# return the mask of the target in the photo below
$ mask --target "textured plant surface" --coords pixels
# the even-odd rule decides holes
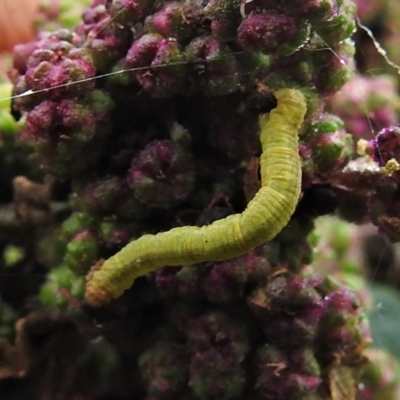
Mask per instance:
[[[354,224],[372,223],[393,242],[400,239],[400,144],[398,78],[375,53],[364,30],[356,28],[356,12],[362,24],[384,27],[381,40],[395,64],[400,61],[393,37],[399,37],[397,1],[309,0],[211,0],[207,1],[95,0],[80,15],[79,2],[42,2],[36,41],[15,46],[7,81],[0,83],[0,114],[0,390],[4,399],[77,400],[131,399],[146,400],[280,400],[397,399],[400,379],[387,373],[389,362],[396,372],[397,362],[382,351],[364,350],[372,342],[367,318],[374,306],[362,261],[350,251],[360,238]],[[302,196],[288,225],[272,240],[235,259],[176,267],[166,266],[137,279],[125,294],[102,307],[91,307],[84,299],[86,281],[100,264],[132,240],[181,226],[204,226],[235,213],[241,213],[259,188],[260,116],[277,106],[271,91],[289,87],[301,91],[307,99],[307,113],[299,133],[299,152],[302,164]],[[336,214],[335,219],[319,220],[326,214]],[[366,76],[374,68],[376,76]]]

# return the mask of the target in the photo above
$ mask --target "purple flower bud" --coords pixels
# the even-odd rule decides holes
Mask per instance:
[[[196,397],[201,400],[216,399],[222,399],[231,400],[241,397],[246,383],[244,368],[237,364],[233,364],[226,358],[224,354],[220,352],[215,348],[211,348],[201,353],[195,353],[192,357],[190,363],[190,379],[189,384],[191,389]]]
[[[196,38],[189,43],[185,50],[185,58],[189,63],[192,81],[195,87],[202,92],[209,96],[218,96],[236,92],[238,88],[239,76],[237,61],[232,51],[226,43],[214,37],[203,36]]]
[[[383,166],[392,158],[400,160],[400,126],[391,126],[381,130],[371,142],[374,160],[381,166]]]
[[[243,298],[251,288],[251,284],[259,284],[265,281],[271,268],[267,260],[260,257],[255,257],[251,252],[245,256],[221,263],[217,263],[212,269],[206,277],[204,285],[207,298],[210,302],[220,304],[227,304],[236,302]]]
[[[47,139],[49,133],[53,127],[57,117],[57,103],[49,100],[47,100],[42,102],[38,105],[28,114],[27,119],[27,130],[22,134],[22,138],[26,140],[31,140],[40,142]]]
[[[256,380],[255,387],[261,399],[271,399],[282,400],[291,399],[302,400],[306,398],[312,398],[311,396],[316,393],[321,383],[321,379],[318,375],[310,375],[298,373],[300,371],[293,370],[296,366],[290,363],[285,354],[279,349],[270,345],[265,345],[257,351],[255,359],[256,369]]]
[[[204,298],[204,276],[206,271],[197,266],[185,266],[180,269],[174,268],[163,268],[155,272],[155,283],[158,290],[162,297],[167,297],[172,298],[176,297],[187,300],[195,300]]]
[[[338,11],[338,5],[339,1],[335,0],[295,0],[291,5],[295,11],[297,17],[309,19],[314,23],[320,23],[324,20],[328,20],[332,18]]]
[[[185,61],[177,42],[176,39],[170,38],[164,39],[160,36],[155,34],[146,34],[133,43],[126,56],[126,63],[127,67],[133,69],[133,73],[144,90],[154,97],[168,97],[177,93],[181,93],[185,86],[186,80]]]
[[[354,313],[359,306],[356,298],[354,294],[349,290],[340,289],[327,295],[324,299],[325,306],[324,319],[325,327],[327,323],[330,327],[339,327],[346,323],[349,313]]]
[[[27,121],[27,129],[21,137],[25,140],[30,141],[37,145],[40,153],[43,168],[50,169],[55,173],[60,175],[73,174],[76,170],[96,161],[96,157],[93,152],[91,158],[81,158],[79,152],[83,146],[92,140],[96,132],[96,117],[90,110],[88,106],[80,103],[75,100],[70,100],[66,99],[59,102],[48,101],[44,101],[37,106],[28,114]],[[73,166],[69,165],[72,158],[76,161]]]
[[[104,5],[105,1],[101,0],[94,0],[94,1],[91,7],[87,8],[84,12],[82,16],[83,22],[88,25],[91,24],[95,24],[107,17],[108,14],[105,6]]]
[[[239,25],[241,20],[240,9],[240,0],[210,0],[204,9],[205,15],[211,22],[211,29],[214,34],[226,40],[235,39],[237,28]]]
[[[166,38],[175,38],[179,43],[183,43],[195,34],[194,33],[193,26],[186,21],[182,7],[182,3],[176,2],[168,2],[158,11],[152,15],[148,16],[145,21],[144,27],[145,33],[157,33]]]
[[[96,133],[96,118],[90,110],[82,104],[80,104],[73,100],[63,100],[57,104],[57,109],[58,119],[64,128],[75,133],[69,137],[75,142],[84,143],[90,141]]]
[[[100,224],[99,230],[101,235],[101,238],[105,244],[106,248],[120,248],[127,243],[128,243],[132,236],[133,227],[126,224],[119,224],[114,221],[105,221]]]
[[[192,353],[196,354],[205,353],[214,348],[217,352],[223,354],[226,362],[235,365],[243,361],[249,350],[249,340],[247,334],[247,327],[243,325],[236,319],[224,312],[215,311],[202,315],[199,317],[189,319],[185,328],[185,333],[187,337],[188,347]]]
[[[202,315],[195,311],[195,307],[190,306],[186,303],[174,307],[171,318],[186,337],[187,347],[190,357],[190,369],[189,386],[195,397],[201,399],[218,398],[235,399],[242,391],[246,382],[242,363],[250,350],[247,328],[241,321],[222,311],[213,311]]]
[[[146,15],[147,12],[151,11],[151,7],[155,4],[153,0],[113,0],[109,8],[110,14],[113,22],[115,22],[121,25],[132,25],[137,22]]]
[[[86,92],[94,88],[94,81],[87,78],[93,78],[95,74],[94,66],[83,50],[73,48],[69,42],[59,42],[48,50],[39,49],[33,52],[29,58],[25,79],[27,88],[34,91],[39,90],[51,89],[46,96],[53,99],[70,94],[78,95]],[[83,81],[78,84],[69,84],[72,82]]]
[[[270,12],[266,13],[258,13],[250,14],[241,24],[238,29],[238,42],[247,50],[253,50],[260,51],[264,53],[269,53],[278,50],[280,46],[284,46],[285,56],[293,53],[304,42],[308,39],[309,31],[306,27],[302,28],[295,18],[288,15],[275,12]],[[287,45],[296,38],[301,38],[300,43],[293,43],[293,46]],[[305,32],[299,35],[299,31],[305,28]],[[289,50],[290,46],[294,49]]]
[[[152,142],[133,159],[128,175],[128,184],[134,191],[135,197],[141,202],[149,207],[161,209],[168,209],[177,205],[185,200],[193,188],[195,176],[191,157],[187,151],[172,141],[164,140]]]
[[[109,217],[110,213],[123,219],[134,220],[139,220],[147,216],[148,211],[133,198],[125,179],[112,175],[104,176],[99,179],[95,179],[84,187],[83,189],[78,187],[74,189],[79,193],[81,201],[77,207],[88,211],[92,214],[105,215]]]
[[[286,304],[299,310],[312,310],[318,308],[322,311],[323,306],[321,297],[315,288],[315,286],[321,283],[321,279],[317,278],[313,279],[297,278],[293,278],[286,287],[286,296],[288,300]]]
[[[138,68],[142,67],[149,66],[155,57],[157,52],[158,47],[161,41],[163,40],[161,36],[156,34],[147,34],[142,36],[139,40],[135,40],[128,52],[126,57],[128,65],[133,68]]]
[[[313,53],[314,77],[315,83],[318,90],[321,94],[328,96],[333,94],[342,88],[347,81],[351,78],[354,69],[353,60],[355,49],[354,43],[350,40],[345,40],[339,44],[327,50],[322,49]]]
[[[293,280],[288,281],[282,276],[278,276],[270,279],[265,287],[256,289],[248,299],[249,306],[258,320],[268,340],[268,342],[289,347],[294,347],[309,344],[315,339],[324,310],[324,304],[320,295],[315,288],[319,281],[315,280],[294,278]]]
[[[288,356],[290,360],[290,368],[302,374],[310,376],[314,376],[318,377],[321,373],[321,368],[315,355],[313,347],[305,347],[289,353]]]
[[[319,322],[319,314],[322,314],[318,308],[314,312],[309,315],[305,313],[296,315],[289,317],[281,314],[271,319],[267,319],[261,322],[264,334],[268,342],[280,346],[286,346],[289,348],[295,348],[301,346],[310,345],[317,337]]]
[[[105,177],[96,181],[95,180],[87,185],[84,190],[87,203],[91,211],[97,213],[108,212],[112,211],[115,207],[125,195],[127,192],[127,187],[124,180],[115,176],[111,176],[109,177]]]
[[[147,388],[147,394],[154,396],[155,399],[170,398],[174,398],[187,386],[188,372],[188,355],[184,346],[176,343],[165,343],[159,342],[148,349],[141,354],[138,362],[142,378]]]
[[[97,70],[103,71],[107,71],[110,66],[125,54],[132,40],[132,33],[129,26],[120,25],[110,17],[106,17],[96,24],[92,26],[87,34],[87,38],[85,44],[85,49],[90,53]]]

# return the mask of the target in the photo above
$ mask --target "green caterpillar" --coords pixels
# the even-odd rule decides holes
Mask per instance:
[[[270,113],[261,116],[259,122],[261,133],[262,154],[260,160],[262,186],[241,214],[235,214],[202,227],[191,226],[175,228],[155,235],[145,235],[133,241],[89,274],[86,287],[86,299],[91,305],[99,306],[118,297],[131,286],[136,278],[164,266],[176,266],[189,265],[207,261],[219,261],[236,257],[242,255],[276,236],[287,224],[296,207],[301,189],[301,163],[298,151],[298,131],[303,121],[306,110],[306,101],[301,92],[293,89],[282,89],[275,92],[278,104]]]

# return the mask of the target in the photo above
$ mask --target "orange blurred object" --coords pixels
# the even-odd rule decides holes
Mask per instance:
[[[23,43],[34,39],[35,35],[34,24],[35,14],[39,6],[40,0],[0,0],[0,52],[7,52],[12,50],[13,46],[19,43]]]

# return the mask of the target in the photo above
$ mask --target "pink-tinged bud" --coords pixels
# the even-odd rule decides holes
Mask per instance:
[[[206,277],[205,282],[205,290],[208,300],[213,303],[222,304],[226,304],[238,302],[241,299],[250,291],[257,281],[257,285],[266,280],[271,268],[267,260],[263,258],[254,256],[253,253],[249,253],[248,255],[215,265]]]
[[[151,8],[154,7],[154,0],[113,0],[109,7],[109,11],[113,22],[122,25],[133,25],[141,20],[145,16],[147,12],[151,11]]]
[[[49,100],[42,102],[38,105],[28,114],[27,119],[27,132],[23,133],[22,136],[25,139],[33,140],[38,141],[45,140],[55,121],[57,117],[57,103]]]
[[[189,43],[185,50],[185,59],[189,62],[190,74],[195,89],[209,96],[218,96],[236,92],[238,88],[239,78],[238,64],[233,52],[226,43],[212,36],[202,36],[196,38]]]
[[[294,52],[308,40],[310,32],[309,26],[306,22],[301,25],[295,18],[288,15],[275,12],[267,12],[269,13],[250,14],[241,24],[238,29],[238,41],[246,50],[253,51],[260,51],[264,53],[276,52],[282,52],[285,56]]]
[[[82,313],[80,305],[84,295],[84,291],[85,281],[84,277],[75,275],[70,269],[65,266],[62,266],[57,268],[53,268],[47,277],[47,280],[41,288],[38,296],[41,303],[46,309],[59,312],[61,310],[72,316],[76,316]]]
[[[178,298],[189,301],[204,299],[204,277],[206,270],[202,268],[197,268],[193,266],[185,266],[180,269],[175,268],[163,268],[155,272],[155,284],[160,295],[164,298]]]
[[[195,177],[193,169],[192,159],[188,151],[175,143],[167,140],[151,142],[132,161],[131,167],[128,174],[128,184],[134,192],[134,196],[142,203],[149,207],[161,209],[168,209],[182,203],[190,193],[193,188]]]
[[[246,381],[243,368],[241,364],[249,350],[249,345],[245,327],[237,323],[235,319],[223,312],[215,311],[190,320],[185,330],[191,355],[190,366],[190,387],[194,394],[200,399],[218,398],[233,399],[242,392]]]
[[[373,153],[374,160],[381,166],[385,166],[388,161],[393,158],[396,160],[400,160],[400,126],[391,126],[381,130],[371,142]]]
[[[269,345],[265,345],[257,351],[255,359],[256,371],[256,380],[255,387],[261,399],[266,399],[283,400],[290,399],[297,400],[312,399],[321,385],[322,380],[317,369],[316,375],[309,375],[301,372],[302,366],[299,371],[294,364],[290,362],[284,352],[273,346]]]
[[[26,88],[34,91],[49,89],[45,96],[40,96],[53,99],[72,94],[76,95],[85,93],[94,88],[94,81],[90,79],[95,76],[95,70],[92,62],[86,51],[76,48],[68,42],[64,41],[57,41],[49,37],[49,41],[44,43],[43,48],[35,50],[29,57],[27,62],[26,73],[24,77]],[[78,84],[71,84],[72,82],[83,81]]]
[[[332,173],[343,167],[349,161],[353,154],[353,140],[351,135],[345,131],[343,121],[335,115],[327,114],[322,114],[310,125],[308,133],[310,137],[307,141],[307,146],[311,150],[312,156],[312,161],[314,164],[314,174],[323,174]]]
[[[240,0],[210,0],[204,9],[205,15],[211,22],[211,29],[214,34],[226,40],[236,39],[237,29],[241,21],[240,6]]]
[[[301,18],[305,18],[315,23],[320,23],[325,20],[329,20],[339,11],[338,3],[343,0],[296,0],[289,4],[293,7],[295,14]]]
[[[346,82],[350,79],[354,72],[354,60],[355,46],[353,40],[348,39],[341,42],[328,50],[322,50],[313,52],[313,62],[315,67],[314,78],[317,89],[322,94],[328,96],[332,95],[343,87]]]
[[[138,362],[141,376],[145,383],[147,388],[147,392],[148,396],[154,396],[154,399],[169,398],[176,398],[185,388],[187,384],[188,366],[188,356],[186,348],[182,344],[171,342],[164,343],[160,342],[145,350],[140,356]],[[145,397],[150,399],[153,397]]]
[[[244,368],[240,364],[232,365],[226,357],[224,353],[220,352],[215,348],[211,348],[203,353],[195,353],[192,357],[190,363],[190,369],[189,384],[195,397],[202,400],[223,398],[221,399],[232,400],[243,395],[246,381]]]
[[[133,43],[126,56],[126,65],[133,70],[132,72],[143,89],[152,97],[168,97],[175,94],[180,93],[184,90],[186,83],[186,74],[184,58],[176,39],[171,38],[165,39],[156,34],[146,34]]]
[[[86,198],[86,201],[91,211],[97,213],[111,212],[126,194],[127,192],[127,188],[123,179],[115,176],[110,176],[92,182],[87,185],[84,190],[84,194]]]
[[[154,14],[147,17],[144,26],[144,31],[147,33],[157,33],[161,35],[165,38],[175,38],[180,43],[186,42],[189,38],[194,36],[194,28],[185,20],[182,2],[168,2],[158,11]]]
[[[85,48],[90,54],[97,71],[107,71],[114,62],[123,57],[131,42],[132,38],[132,34],[128,26],[121,26],[116,23],[110,17],[103,20],[91,28],[87,36],[85,44]]]
[[[99,245],[97,237],[91,232],[87,230],[79,233],[68,243],[64,257],[64,262],[66,266],[79,275],[83,275],[87,273],[91,267],[96,261],[98,257]]]
[[[111,221],[105,220],[100,224],[99,228],[99,232],[102,240],[107,248],[120,248],[124,245],[129,242],[133,235],[134,230],[134,226],[126,224],[120,224],[114,221],[110,220]]]

